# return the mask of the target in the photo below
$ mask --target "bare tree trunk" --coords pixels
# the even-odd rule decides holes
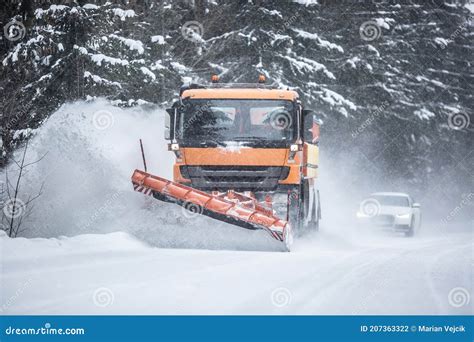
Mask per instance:
[[[40,161],[44,158],[46,154],[34,162],[26,163],[25,162],[28,146],[28,139],[26,141],[21,161],[19,162],[12,158],[12,161],[18,166],[18,173],[15,185],[11,184],[8,175],[8,171],[5,172],[6,178],[5,189],[1,189],[0,194],[4,199],[6,194],[8,198],[7,201],[7,205],[4,205],[4,209],[2,212],[2,222],[7,221],[7,226],[1,227],[7,232],[9,237],[16,237],[20,231],[24,218],[30,214],[32,210],[32,202],[41,196],[44,184],[42,184],[37,194],[35,195],[28,195],[28,199],[26,201],[22,201],[19,196],[21,180],[27,167]],[[13,193],[9,190],[13,188]]]
[[[22,175],[24,167],[24,163],[28,145],[28,141],[27,139],[23,154],[19,170],[19,174],[18,175],[15,187],[15,191],[13,196],[12,213],[10,221],[9,230],[9,236],[11,237],[14,231],[13,228],[15,219],[16,203],[17,205],[18,194],[20,186],[20,182]]]

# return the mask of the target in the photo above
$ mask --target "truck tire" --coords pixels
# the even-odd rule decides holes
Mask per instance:
[[[304,221],[305,229],[310,232],[319,230],[319,222],[321,210],[320,205],[319,191],[312,189],[308,180],[305,179],[303,188],[304,194],[303,193],[304,203]],[[313,191],[313,198],[311,204],[310,191]]]
[[[293,242],[293,233],[292,229],[288,229],[285,231],[284,242],[284,251],[289,252],[291,251],[291,249]]]
[[[292,228],[294,236],[298,236],[302,234],[304,226],[304,206],[301,204],[305,202],[304,201],[303,195],[300,187],[296,187],[289,192],[288,215],[288,220]]]
[[[290,225],[292,226],[294,235],[299,236],[307,232],[319,231],[319,220],[321,216],[321,209],[320,204],[319,191],[315,191],[311,208],[310,207],[310,186],[308,180],[304,180],[304,183],[290,191],[289,202],[289,216],[288,214]]]

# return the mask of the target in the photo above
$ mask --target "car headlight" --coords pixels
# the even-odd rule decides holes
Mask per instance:
[[[399,218],[404,219],[408,219],[410,216],[411,215],[407,213],[405,214],[397,214],[396,216]]]

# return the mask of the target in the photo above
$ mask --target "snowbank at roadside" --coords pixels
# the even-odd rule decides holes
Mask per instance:
[[[10,266],[8,262],[13,261],[26,259],[33,260],[39,257],[51,256],[80,255],[93,253],[99,251],[104,253],[111,252],[124,252],[144,250],[150,247],[143,242],[138,240],[129,234],[122,232],[117,232],[106,234],[85,234],[72,237],[67,237],[63,236],[56,238],[9,238],[4,231],[0,231],[0,245],[2,249],[2,258],[3,266]]]

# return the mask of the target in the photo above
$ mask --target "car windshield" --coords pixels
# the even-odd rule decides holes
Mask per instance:
[[[409,202],[408,197],[404,196],[398,196],[378,195],[372,195],[371,198],[375,199],[383,206],[390,206],[405,207],[409,207]]]
[[[183,101],[183,105],[180,111],[180,117],[178,124],[177,137],[188,142],[212,142],[219,143],[233,141],[247,141],[286,142],[293,140],[294,107],[292,101],[280,100],[251,100],[207,99],[199,100],[188,99]]]

